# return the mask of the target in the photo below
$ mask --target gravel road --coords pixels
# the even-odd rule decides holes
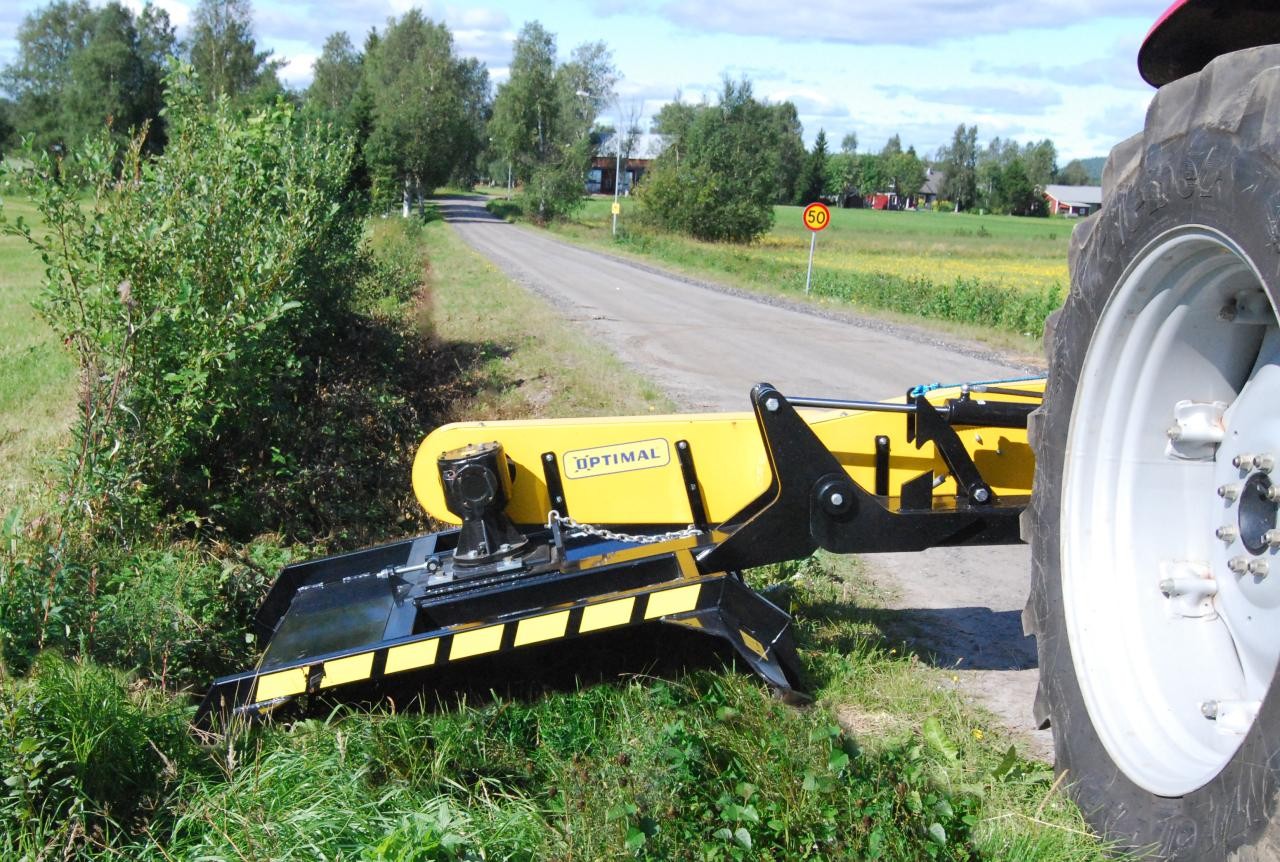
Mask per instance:
[[[924,331],[838,313],[824,314],[679,276],[564,243],[541,232],[510,225],[489,215],[479,198],[450,197],[439,201],[445,218],[466,242],[518,283],[548,299],[567,318],[661,388],[686,410],[749,410],[748,393],[754,382],[769,381],[785,394],[861,399],[895,397],[918,383],[993,379],[1018,376],[1032,370],[975,345],[960,344]],[[868,555],[863,560],[899,615],[901,634],[935,655],[937,665],[952,669],[956,683],[1018,735],[1028,756],[1051,758],[1050,733],[1033,729],[1030,711],[1037,679],[1034,640],[1021,635],[1020,613],[1027,594],[1029,562],[1025,546]]]

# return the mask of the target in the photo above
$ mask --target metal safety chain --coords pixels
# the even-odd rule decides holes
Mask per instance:
[[[703,531],[691,525],[683,529],[654,535],[618,533],[598,526],[579,523],[571,517],[562,515],[557,510],[551,509],[548,514],[547,527],[551,529],[558,525],[578,535],[589,535],[609,540],[637,544],[649,544],[668,541],[681,538],[689,538],[701,535]]]

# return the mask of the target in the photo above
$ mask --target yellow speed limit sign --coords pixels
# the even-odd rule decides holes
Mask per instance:
[[[803,211],[803,221],[806,228],[815,232],[824,230],[830,222],[830,212],[828,207],[822,203],[815,202],[808,205]]]

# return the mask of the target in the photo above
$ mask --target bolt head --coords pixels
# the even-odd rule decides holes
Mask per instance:
[[[981,503],[987,502],[990,498],[990,492],[985,488],[979,488],[974,491],[973,496],[975,501]]]
[[[1274,548],[1280,548],[1280,529],[1273,529],[1266,531],[1263,537],[1267,544]]]
[[[1230,559],[1227,564],[1230,571],[1236,574],[1242,574],[1248,570],[1248,560],[1242,556],[1237,556]]]
[[[1269,453],[1264,453],[1255,456],[1253,459],[1253,466],[1260,471],[1264,473],[1270,473],[1275,466],[1275,456]]]
[[[1241,453],[1232,458],[1232,465],[1240,469],[1250,469],[1253,465],[1253,455],[1249,454]]]
[[[845,501],[844,496],[838,492],[836,493],[832,493],[829,498],[831,505],[838,507],[843,505]]]
[[[770,398],[766,400],[765,405],[766,409],[770,412],[776,412],[779,408],[780,404],[777,398]]]
[[[1238,484],[1225,484],[1220,486],[1217,490],[1218,495],[1225,500],[1229,501],[1233,501],[1237,499],[1239,495],[1240,487]]]
[[[1263,559],[1254,559],[1248,563],[1247,570],[1249,574],[1259,577],[1265,577],[1269,572],[1269,564],[1267,560]]]
[[[1218,702],[1215,700],[1201,702],[1200,709],[1201,713],[1205,718],[1212,719],[1216,719],[1218,712]]]
[[[1238,538],[1239,534],[1238,528],[1232,525],[1223,525],[1216,529],[1215,534],[1219,539],[1227,543],[1233,542]]]

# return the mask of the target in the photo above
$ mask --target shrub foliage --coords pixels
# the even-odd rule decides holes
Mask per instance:
[[[68,459],[66,491],[73,504],[119,534],[159,513],[252,531],[290,524],[291,514],[277,509],[301,502],[278,491],[299,470],[297,446],[320,390],[332,378],[326,361],[361,328],[355,314],[370,281],[383,275],[363,245],[363,222],[348,193],[351,148],[318,125],[302,123],[283,101],[241,121],[225,102],[206,107],[186,71],[178,70],[168,80],[169,147],[162,158],[144,158],[141,134],[121,148],[104,136],[63,160],[37,156],[33,166],[9,176],[37,202],[45,228],[39,235],[20,222],[5,227],[28,238],[47,264],[40,310],[79,361],[81,394],[75,446]]]
[[[753,99],[750,86],[746,81],[736,84],[727,81],[718,106],[703,105],[695,108],[686,126],[674,135],[637,192],[646,217],[664,228],[711,241],[750,242],[769,230],[773,223],[774,184],[778,168],[776,149],[770,145],[774,125],[769,107]]]

